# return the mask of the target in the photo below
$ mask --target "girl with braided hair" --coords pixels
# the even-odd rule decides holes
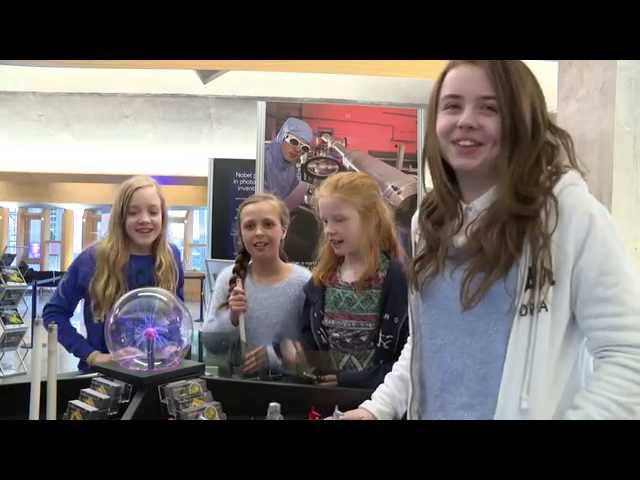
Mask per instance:
[[[289,212],[282,200],[271,194],[254,194],[241,204],[238,211],[238,225],[239,237],[238,253],[234,264],[224,269],[219,275],[215,283],[213,305],[203,331],[224,333],[239,332],[240,316],[244,313],[244,325],[246,332],[246,343],[250,346],[245,353],[240,371],[244,374],[255,374],[267,368],[278,371],[283,367],[278,346],[283,339],[296,339],[300,337],[300,321],[304,300],[303,287],[311,275],[307,269],[288,262],[283,248],[289,222]]]

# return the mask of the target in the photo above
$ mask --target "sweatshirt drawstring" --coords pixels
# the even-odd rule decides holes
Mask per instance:
[[[531,314],[528,325],[527,343],[523,378],[520,390],[520,409],[525,410],[529,410],[529,402],[533,364],[533,359],[535,351],[537,338],[538,314],[537,301],[539,300],[537,287],[538,283],[538,272],[533,269],[529,264],[531,258],[529,245],[526,245],[519,277],[519,281],[523,280],[518,291],[521,292],[519,298],[520,299],[519,306],[525,305],[528,308],[532,308],[533,312],[527,312],[527,317]],[[533,294],[526,297],[526,292],[529,274],[535,273],[536,277],[534,279]],[[533,303],[530,301],[533,296]]]
[[[531,385],[531,381],[534,362],[533,359],[536,347],[539,318],[538,311],[538,296],[537,293],[534,297],[534,303],[529,305],[533,310],[532,317],[529,322],[529,326],[526,355],[525,359],[524,372],[520,395],[520,408],[524,410],[528,410]]]

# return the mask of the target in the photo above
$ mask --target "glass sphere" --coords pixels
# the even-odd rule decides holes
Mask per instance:
[[[170,369],[179,365],[191,346],[193,327],[190,313],[181,301],[169,291],[154,287],[147,287],[133,290],[122,296],[115,304],[111,314],[105,323],[105,337],[107,348],[117,363],[126,369],[146,371]]]

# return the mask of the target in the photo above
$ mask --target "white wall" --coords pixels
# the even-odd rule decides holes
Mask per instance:
[[[557,112],[558,94],[558,68],[559,66],[557,61],[525,60],[525,62],[537,79],[543,91],[547,105],[547,109],[551,112]]]
[[[31,91],[55,93],[78,93],[183,94],[189,95],[264,98],[296,98],[346,100],[360,102],[405,104],[414,106],[426,103],[426,96],[432,84],[431,80],[373,76],[237,71],[228,72],[206,85],[202,83],[194,71],[186,70],[110,69],[56,68],[21,67],[0,65],[0,91]]]
[[[230,71],[207,85],[202,84],[194,71],[184,70],[41,68],[0,65],[0,165],[0,171],[54,172],[61,173],[134,174],[207,176],[207,160],[212,157],[255,157],[256,140],[254,111],[257,100],[264,99],[323,101],[425,106],[432,84],[431,80],[343,75]],[[550,110],[555,110],[556,98],[557,62],[526,61],[543,85]]]
[[[432,82],[412,79],[334,75],[251,72],[229,72],[208,85],[202,85],[195,72],[182,70],[77,69],[0,66],[0,167],[0,171],[112,174],[133,174],[207,176],[209,157],[256,158],[257,99],[297,99],[377,104],[416,105],[425,102]]]
[[[350,100],[358,102],[405,104],[409,106],[425,105],[433,82],[425,79],[413,79],[389,77],[269,72],[230,71],[206,85],[202,84],[194,71],[188,70],[114,69],[20,67],[0,64],[0,91],[26,91],[60,93],[78,93],[181,94],[191,95],[266,98],[305,98],[315,100]],[[550,110],[555,112],[557,103],[557,79],[558,61],[525,60],[541,84]]]
[[[207,176],[207,159],[213,156],[237,156],[255,158],[256,101],[251,100],[169,95],[75,94],[0,92],[0,125],[0,171],[112,174],[134,174]]]

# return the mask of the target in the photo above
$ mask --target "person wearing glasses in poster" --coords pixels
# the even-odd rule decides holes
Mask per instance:
[[[273,194],[282,199],[288,208],[292,210],[300,205],[304,200],[305,195],[311,185],[300,180],[297,165],[302,155],[310,151],[313,135],[311,127],[305,122],[296,118],[288,118],[283,124],[274,140],[265,146],[265,191]]]

